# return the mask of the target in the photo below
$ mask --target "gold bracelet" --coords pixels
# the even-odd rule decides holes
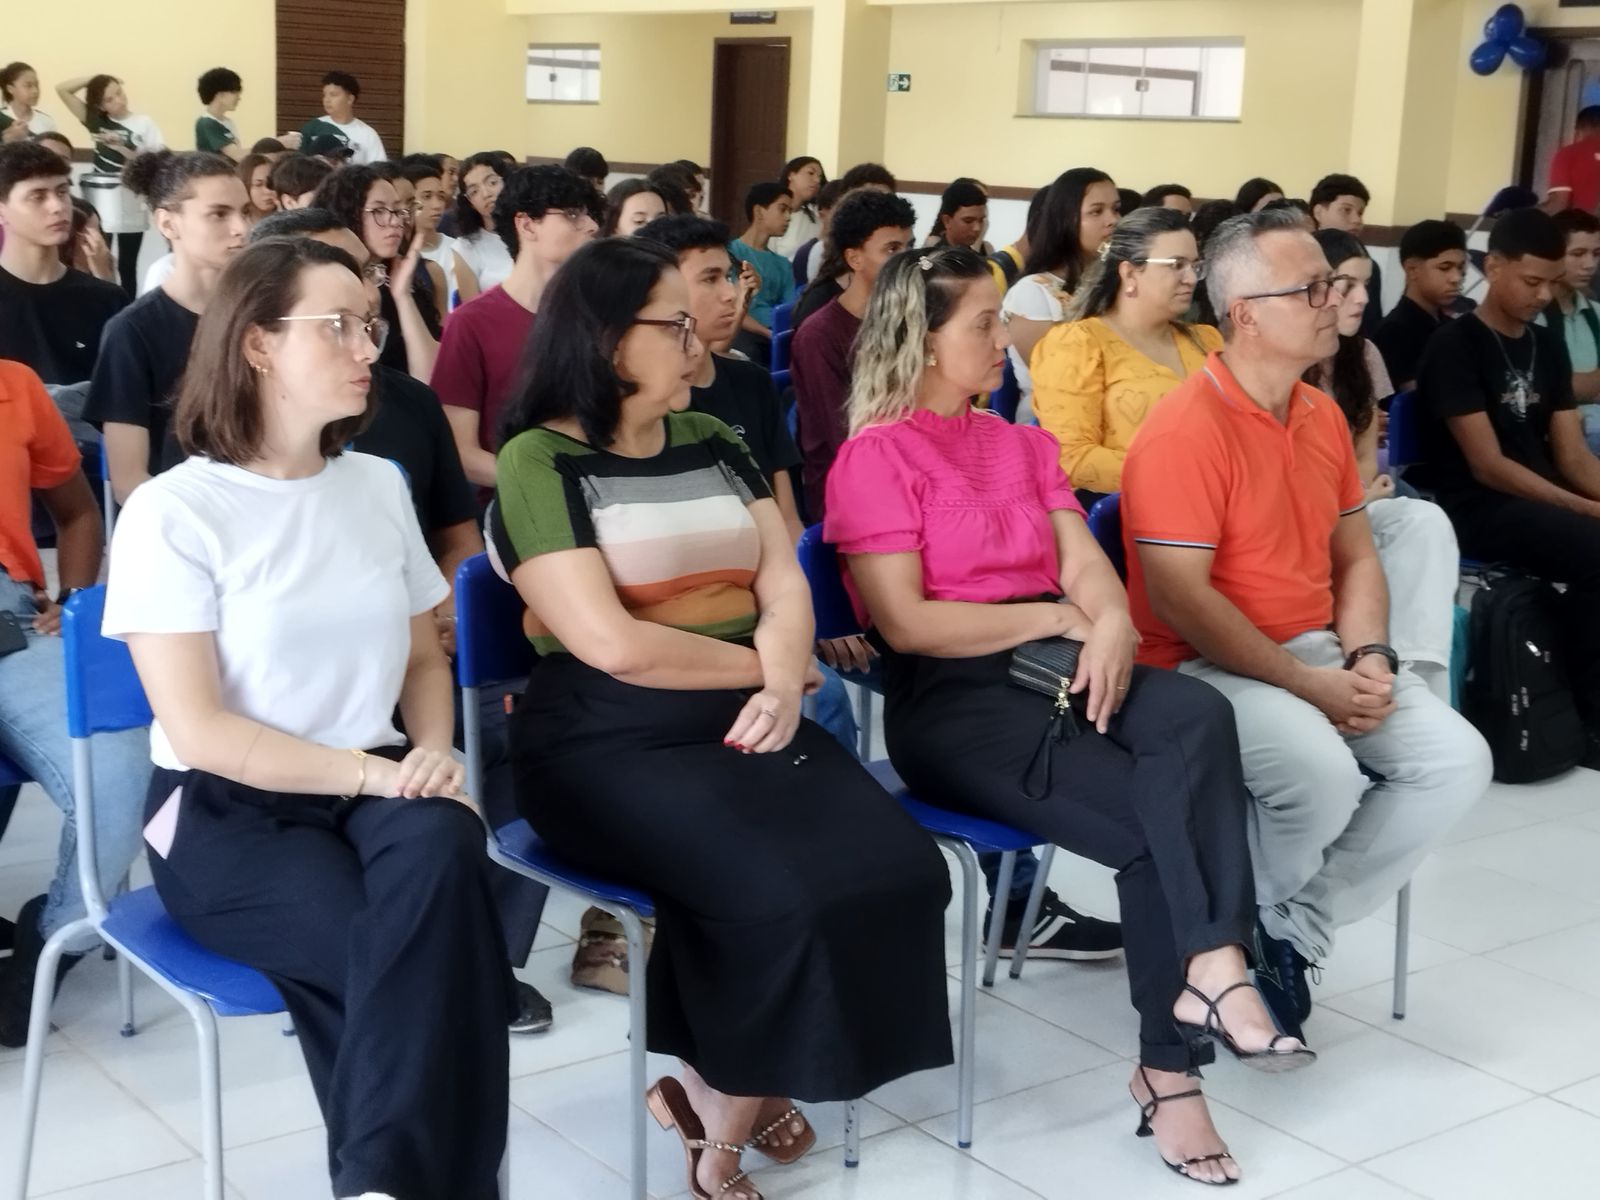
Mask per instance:
[[[366,751],[358,748],[351,748],[350,752],[357,760],[359,764],[359,774],[357,786],[351,796],[360,796],[363,791],[367,774],[367,763],[368,755]]]

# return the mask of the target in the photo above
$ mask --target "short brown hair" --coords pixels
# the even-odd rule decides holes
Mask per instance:
[[[182,451],[233,465],[245,465],[258,455],[264,433],[259,377],[246,359],[243,346],[246,333],[288,315],[300,294],[300,275],[310,267],[340,265],[359,278],[360,271],[351,256],[336,247],[307,238],[269,238],[243,249],[223,272],[199,322],[179,390],[174,419],[174,433]],[[323,428],[320,449],[324,457],[337,457],[348,442],[366,429],[374,412],[371,394],[363,414],[333,422]]]

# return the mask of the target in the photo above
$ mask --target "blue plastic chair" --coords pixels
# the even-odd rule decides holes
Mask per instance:
[[[1003,377],[1001,385],[989,394],[989,409],[1011,422],[1015,422],[1017,412],[1021,398],[1020,387],[1010,355],[1007,354],[1003,371]]]
[[[578,894],[622,923],[627,942],[629,959],[631,1130],[632,1145],[631,1194],[636,1200],[645,1200],[647,1180],[646,1121],[646,956],[643,921],[654,915],[653,902],[644,893],[575,868],[554,854],[523,819],[488,832],[487,853],[499,865],[551,887]],[[479,689],[530,675],[536,658],[522,628],[523,603],[515,589],[496,575],[486,554],[478,554],[461,563],[456,576],[457,636],[456,677],[461,688],[468,795],[482,797],[483,761],[479,701]]]
[[[772,340],[775,347],[780,335],[793,332],[792,320],[796,305],[795,301],[776,306],[773,310],[771,329]]]
[[[977,853],[997,852],[1002,855],[994,895],[1008,897],[1017,854],[1038,844],[1038,839],[1020,829],[943,809],[918,800],[907,789],[887,760],[865,763],[868,771],[897,799],[918,824],[955,857],[963,872],[962,960],[958,1070],[958,1143],[963,1149],[972,1145],[975,1072],[975,1026],[981,883]],[[798,547],[799,560],[810,585],[818,638],[831,638],[862,634],[842,581],[836,548],[823,540],[820,524],[805,529]],[[1024,911],[1021,928],[1030,931],[1036,923],[1054,856],[1055,846],[1047,843],[1041,853],[1037,874]],[[996,974],[1003,922],[991,919],[984,956],[983,985],[991,988]],[[1028,951],[1025,941],[1016,946],[1009,975],[1020,978]]]
[[[99,585],[74,595],[65,607],[62,626],[65,655],[68,732],[71,736],[78,872],[88,914],[57,931],[43,947],[36,974],[24,1067],[20,1148],[16,1196],[26,1196],[57,965],[67,942],[91,929],[183,1006],[194,1024],[199,1050],[204,1198],[218,1200],[223,1197],[220,1062],[215,1017],[283,1013],[283,1000],[270,982],[257,971],[209,952],[187,935],[165,911],[154,888],[147,887],[104,901],[96,870],[91,743],[94,735],[147,726],[152,716],[125,644],[100,636],[105,590]]]
[[[1114,493],[1095,503],[1089,515],[1089,528],[1124,580],[1127,576],[1125,552],[1120,515],[1120,493]],[[1411,888],[1409,881],[1396,895],[1396,933],[1392,1013],[1395,1020],[1403,1020],[1406,1012]]]
[[[775,379],[779,374],[787,374],[791,366],[792,358],[792,343],[795,332],[791,329],[785,329],[781,332],[775,332],[771,338],[769,368]],[[787,383],[779,387],[780,393]]]
[[[823,541],[821,524],[806,528],[797,546],[797,556],[811,586],[816,636],[820,641],[858,635],[862,632],[842,582],[835,548]],[[872,748],[871,729],[876,688],[872,681],[857,683],[859,702],[858,725],[858,756],[862,762],[870,762]]]
[[[1128,573],[1120,510],[1120,493],[1114,493],[1104,497],[1092,506],[1087,519],[1089,529],[1122,579],[1126,581]]]
[[[1390,468],[1397,473],[1421,460],[1421,415],[1415,390],[1406,390],[1395,394],[1390,400],[1388,415],[1388,460]]]

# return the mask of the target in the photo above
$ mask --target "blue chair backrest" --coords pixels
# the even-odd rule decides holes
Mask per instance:
[[[792,319],[795,307],[795,302],[791,302],[774,307],[772,315],[771,334],[775,345],[780,335],[786,332],[792,332]]]
[[[842,579],[836,547],[823,540],[821,523],[809,527],[804,531],[797,547],[797,556],[812,593],[817,639],[833,639],[859,634],[863,631],[856,618]]]
[[[478,554],[461,563],[456,576],[457,636],[456,672],[460,687],[481,687],[528,675],[535,661],[535,653],[522,628],[523,603],[515,588],[496,575],[487,554]]]
[[[61,633],[64,647],[68,729],[70,737],[83,738],[99,732],[110,732],[147,726],[152,722],[152,713],[125,643],[102,636],[101,631],[106,592],[103,584],[74,594],[64,608]]]
[[[775,388],[780,395],[792,386],[792,375],[789,369],[785,368],[772,372],[772,380]],[[793,435],[793,429],[790,434]]]
[[[1391,398],[1389,410],[1388,441],[1388,460],[1391,468],[1398,469],[1421,461],[1420,430],[1421,414],[1415,390],[1398,392]]]
[[[1088,525],[1091,532],[1123,580],[1127,580],[1127,566],[1120,510],[1120,493],[1113,493],[1096,502],[1088,514]]]
[[[1010,355],[1007,353],[1001,385],[989,394],[989,408],[1007,420],[1014,422],[1020,401],[1020,387]]]
[[[771,340],[769,369],[775,375],[780,372],[787,371],[791,365],[791,345],[794,334],[793,329],[785,329],[780,332],[774,332]]]

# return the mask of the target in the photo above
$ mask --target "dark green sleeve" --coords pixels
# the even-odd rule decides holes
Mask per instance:
[[[221,122],[206,114],[197,119],[195,131],[197,149],[206,152],[220,153],[224,148],[236,140],[231,131]]]
[[[597,540],[574,468],[583,455],[572,453],[580,447],[563,443],[559,436],[535,429],[520,434],[505,445],[497,458],[496,503],[504,536],[502,554],[509,548],[514,560],[504,564],[508,571],[538,555],[569,549],[597,546]]]

